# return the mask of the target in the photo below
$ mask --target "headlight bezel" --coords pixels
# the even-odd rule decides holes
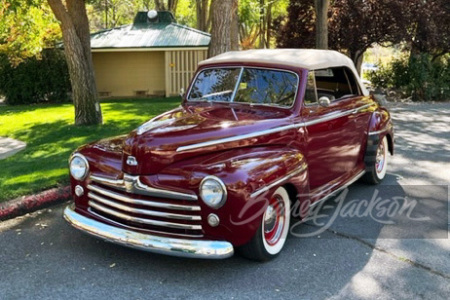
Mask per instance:
[[[89,164],[87,159],[86,158],[86,157],[79,153],[76,153],[72,155],[69,161],[69,169],[71,176],[75,179],[79,181],[81,181],[85,179],[89,173]],[[77,158],[78,158],[86,165],[84,173],[82,176],[75,175],[72,171],[72,162]]]
[[[204,203],[209,207],[214,209],[218,209],[222,207],[224,205],[227,200],[227,190],[225,185],[223,181],[219,178],[215,176],[210,175],[203,178],[199,186],[199,195],[203,202]],[[205,196],[203,194],[203,188],[206,182],[211,180],[217,183],[220,187],[222,191],[222,195],[220,200],[216,203],[211,203],[210,201],[206,200],[205,201]]]

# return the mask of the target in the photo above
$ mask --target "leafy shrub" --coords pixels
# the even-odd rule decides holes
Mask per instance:
[[[12,65],[6,56],[0,54],[0,94],[5,96],[5,102],[12,105],[19,104],[26,104],[44,102],[61,102],[69,100],[70,84],[67,66],[62,51],[58,50],[44,50],[40,59],[33,57],[28,59],[16,66]]]
[[[378,71],[369,73],[368,77],[374,87],[385,88],[391,88],[398,89],[410,96],[415,101],[423,100],[427,101],[432,100],[446,100],[450,99],[450,89],[449,85],[450,79],[450,55],[445,56],[438,60],[432,61],[430,55],[426,54],[422,54],[417,56],[413,56],[408,59],[400,59],[394,60],[391,64],[386,67],[380,67]]]

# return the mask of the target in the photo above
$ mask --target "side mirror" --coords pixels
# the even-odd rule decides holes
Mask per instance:
[[[181,88],[180,91],[179,95],[180,95],[181,98],[182,96],[182,99],[185,94],[185,92],[184,88]]]
[[[329,106],[331,102],[329,98],[325,96],[321,96],[323,97],[320,97],[318,101],[319,105],[323,107],[327,107]]]

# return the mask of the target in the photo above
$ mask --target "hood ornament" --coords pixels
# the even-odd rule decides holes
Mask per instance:
[[[126,164],[130,166],[137,166],[138,164],[137,160],[136,159],[134,156],[128,156],[127,161],[126,159]]]

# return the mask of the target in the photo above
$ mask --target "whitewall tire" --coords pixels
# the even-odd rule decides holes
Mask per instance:
[[[259,261],[267,261],[277,256],[282,250],[285,244],[287,236],[288,236],[291,212],[290,211],[290,201],[288,193],[284,187],[278,187],[270,198],[261,221],[261,223],[254,237],[246,244],[239,249],[242,255],[248,258]]]

